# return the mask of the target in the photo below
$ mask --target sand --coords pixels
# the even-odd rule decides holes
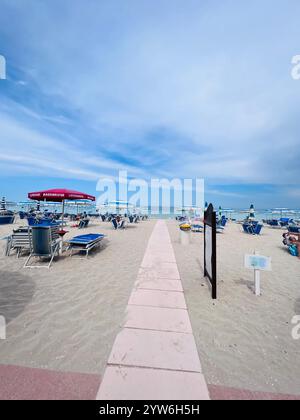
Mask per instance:
[[[218,301],[212,301],[207,283],[203,276],[203,233],[192,233],[192,243],[187,246],[180,245],[178,225],[171,220],[168,224],[184,289],[193,329],[205,376],[208,384],[227,386],[259,391],[295,394],[300,394],[300,341],[293,340],[291,319],[295,314],[300,315],[300,260],[289,255],[282,243],[282,231],[265,227],[259,237],[244,234],[240,225],[230,223],[223,234],[219,234],[217,238],[218,266]],[[243,267],[243,258],[245,253],[251,253],[255,249],[263,255],[272,257],[274,271],[261,273],[262,296],[256,297],[253,293],[253,273]]]
[[[190,246],[182,246],[179,241],[178,224],[174,221],[167,221],[182,281],[193,330],[207,383],[211,385],[218,385],[267,392],[300,394],[300,342],[292,339],[292,317],[300,312],[300,260],[289,255],[283,246],[281,236],[283,231],[264,228],[261,236],[256,237],[243,234],[239,225],[233,223],[226,227],[225,233],[218,235],[218,300],[212,302],[208,285],[203,277],[203,233],[194,233]],[[8,321],[7,340],[0,340],[0,363],[70,372],[102,374],[115,338],[123,323],[127,304],[155,221],[147,221],[131,227],[124,231],[114,231],[108,223],[95,223],[84,232],[103,233],[109,236],[101,250],[94,252],[88,261],[63,257],[54,263],[51,269],[36,270],[22,269],[25,258],[3,257],[4,241],[0,241],[0,315],[4,315]],[[273,258],[273,272],[262,274],[262,297],[256,297],[253,293],[253,273],[243,268],[243,255],[255,249]],[[11,226],[1,226],[0,238],[11,231]],[[70,228],[69,237],[81,234],[79,230]]]
[[[52,269],[22,269],[26,257],[18,258],[14,255],[3,257],[5,241],[0,241],[0,315],[5,315],[7,322],[7,340],[0,340],[0,363],[62,371],[102,374],[114,340],[123,321],[125,309],[139,269],[155,221],[145,221],[135,225],[130,225],[125,231],[114,231],[110,223],[94,222],[83,232],[74,228],[68,228],[70,231],[66,238],[85,233],[103,233],[108,236],[101,249],[91,253],[88,260],[63,257],[53,263]],[[0,226],[0,238],[11,232],[12,226]]]

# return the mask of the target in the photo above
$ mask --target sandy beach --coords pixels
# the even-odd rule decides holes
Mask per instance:
[[[91,253],[88,260],[63,256],[54,262],[51,269],[23,269],[25,257],[19,259],[13,254],[9,257],[3,257],[5,241],[0,241],[0,314],[5,316],[7,323],[7,340],[0,340],[0,363],[13,365],[62,371],[101,374],[107,360],[113,342],[124,317],[124,311],[136,278],[154,222],[146,221],[129,227],[123,231],[113,231],[111,223],[93,222],[84,233],[104,233],[107,237],[101,249]],[[0,226],[0,238],[12,232],[12,225]],[[76,228],[68,228],[67,238],[83,233]]]
[[[299,280],[300,260],[290,256],[283,245],[281,236],[284,231],[265,227],[260,236],[243,235],[241,225],[230,223],[224,233],[217,236],[218,286],[218,301],[212,301],[206,281],[203,277],[203,234],[192,233],[192,243],[188,246],[181,246],[177,222],[169,221],[168,225],[183,285],[194,334],[207,382],[211,384],[267,392],[273,392],[300,395],[300,347],[299,342],[292,339],[292,316],[299,314],[300,306]],[[256,297],[253,293],[253,273],[244,268],[243,258],[245,253],[252,253],[255,249],[263,255],[272,257],[272,272],[265,272],[261,274],[262,296]]]
[[[259,237],[242,234],[240,224],[229,223],[224,233],[217,236],[218,264],[218,301],[212,301],[208,285],[203,277],[203,233],[193,233],[190,245],[186,246],[181,245],[177,221],[169,220],[167,224],[173,246],[195,339],[207,384],[253,391],[295,395],[300,395],[299,341],[292,340],[292,317],[299,312],[299,260],[290,256],[281,243],[282,230],[276,230],[265,227]],[[107,237],[101,249],[93,252],[88,260],[72,258],[65,255],[55,262],[50,270],[22,269],[26,257],[18,258],[14,255],[4,258],[3,253],[5,241],[1,241],[0,274],[0,313],[5,316],[8,323],[6,340],[0,342],[0,365],[11,365],[65,372],[102,375],[115,339],[124,324],[126,306],[134,286],[145,251],[156,221],[150,220],[129,227],[123,231],[114,231],[109,223],[95,222],[84,232],[105,233]],[[262,296],[256,297],[253,292],[253,273],[245,269],[243,263],[244,254],[255,250],[272,257],[273,271],[262,273]],[[11,226],[0,227],[0,238],[11,232]],[[74,228],[68,228],[67,239],[81,232]]]

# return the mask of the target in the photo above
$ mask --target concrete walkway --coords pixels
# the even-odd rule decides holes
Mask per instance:
[[[209,394],[201,366],[191,326],[177,264],[165,221],[158,221],[154,228],[140,269],[135,287],[130,297],[126,313],[126,317],[123,328],[116,338],[97,397],[98,400],[116,400],[155,399],[186,400],[190,399],[205,400],[209,399]]]

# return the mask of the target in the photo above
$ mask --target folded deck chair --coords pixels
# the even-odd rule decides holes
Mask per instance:
[[[71,250],[70,256],[74,255],[73,254],[73,251],[76,250],[80,252],[85,252],[87,258],[88,256],[90,251],[101,244],[101,241],[104,239],[105,235],[101,234],[89,234],[85,235],[80,235],[73,238],[65,242],[68,244],[67,250]]]
[[[30,249],[30,231],[29,227],[21,227],[19,228],[14,230],[12,235],[9,238],[7,242],[6,254],[8,257],[13,249],[17,252],[17,257],[19,258],[21,253],[25,250],[25,251],[29,251]]]
[[[30,254],[24,265],[24,268],[50,268],[54,258],[57,255],[59,255],[59,251],[60,241],[58,233],[57,234],[58,229],[57,227],[43,226],[33,226],[29,235]],[[29,262],[33,257],[46,258],[50,260],[48,265],[30,265]]]

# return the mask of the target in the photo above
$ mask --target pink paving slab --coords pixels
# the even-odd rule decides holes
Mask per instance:
[[[109,366],[106,370],[102,384],[97,397],[98,400],[188,400],[209,400],[209,393],[203,375],[199,373],[182,372],[162,370],[128,367],[117,367]]]
[[[178,291],[182,293],[183,289],[181,281],[164,279],[149,280],[147,279],[140,278],[136,281],[135,285],[135,289],[142,289],[168,291]]]
[[[175,255],[173,253],[169,252],[163,252],[165,251],[159,252],[150,252],[148,251],[145,255],[142,262],[141,267],[146,267],[144,268],[155,266],[162,263],[176,263]]]
[[[172,249],[172,245],[171,240],[169,236],[166,239],[166,234],[161,232],[160,232],[155,235],[152,235],[149,240],[147,245],[148,249],[164,248],[168,249]]]
[[[208,385],[210,395],[212,400],[300,400],[300,396],[298,395],[285,394],[275,393],[256,391],[226,387],[218,385]]]
[[[132,293],[129,299],[129,305],[150,306],[160,307],[167,308],[173,308],[186,309],[186,304],[183,292],[164,291],[156,290],[135,289]]]
[[[62,372],[8,365],[0,365],[0,400],[86,400],[94,400],[98,390],[100,382],[100,376],[93,374]]]
[[[138,275],[139,276],[145,276],[149,278],[166,278],[170,280],[172,279],[175,280],[180,280],[180,276],[177,265],[176,263],[169,263],[164,262],[159,264],[158,264],[151,267],[140,268]]]
[[[142,306],[138,306],[128,305],[124,327],[128,328],[149,329],[151,330],[168,331],[186,333],[192,334],[192,330],[187,310],[180,309],[158,308]]]
[[[124,328],[118,335],[116,339],[107,364],[140,367],[145,367],[185,371],[202,372],[200,362],[193,335],[179,333],[132,329]]]

